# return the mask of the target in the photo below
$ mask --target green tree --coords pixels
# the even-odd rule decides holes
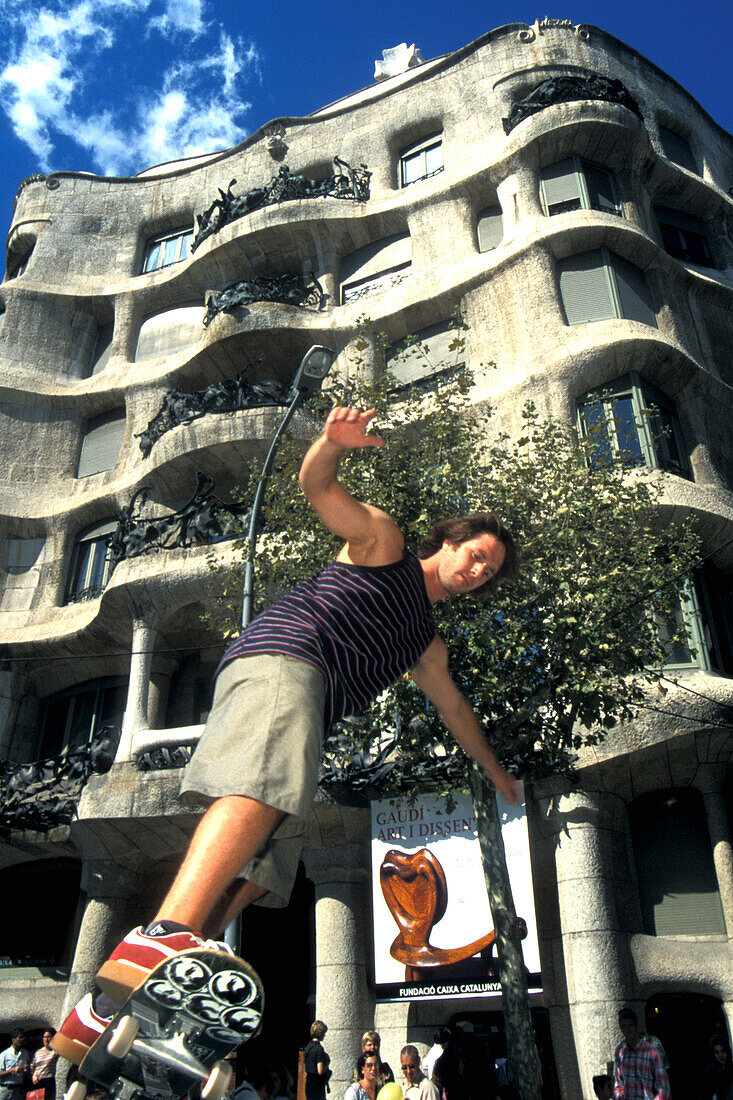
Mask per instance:
[[[470,404],[471,377],[459,368],[410,386],[397,387],[391,375],[367,383],[360,371],[349,384],[334,383],[329,396],[336,403],[377,409],[375,430],[388,441],[383,448],[345,454],[339,478],[354,495],[387,511],[400,524],[410,548],[416,550],[422,534],[437,519],[475,511],[494,510],[512,530],[523,558],[520,578],[484,601],[464,596],[435,605],[436,626],[449,645],[452,675],[476,711],[501,762],[528,782],[556,774],[570,777],[578,748],[598,742],[617,722],[630,719],[666,660],[659,624],[677,624],[678,590],[696,562],[698,540],[688,526],[671,525],[662,505],[663,475],[602,460],[592,441],[579,442],[570,426],[540,417],[529,402],[522,412],[522,429],[516,438],[493,431],[488,410]],[[523,963],[496,802],[491,785],[455,745],[417,687],[405,677],[373,704],[358,723],[349,723],[327,742],[331,778],[348,784],[373,779],[381,793],[413,793],[424,786],[446,795],[469,787],[473,795],[490,904],[496,933],[511,1071],[524,1100],[540,1097]],[[340,545],[314,515],[297,487],[297,470],[309,432],[302,430],[284,444],[268,493],[257,557],[256,606],[261,607],[334,558]],[[220,600],[211,616],[223,634],[236,633],[239,611]],[[239,595],[242,579],[229,573],[221,577],[226,589]],[[404,353],[418,364],[426,350],[417,344]],[[252,499],[258,473],[254,472],[243,498]],[[369,344],[361,332],[354,343],[359,355]],[[454,345],[459,350],[463,335],[457,329]]]

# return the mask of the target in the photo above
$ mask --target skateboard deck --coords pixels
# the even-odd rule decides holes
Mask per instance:
[[[258,975],[244,960],[223,952],[202,948],[181,952],[160,963],[134,991],[90,1049],[79,1067],[80,1074],[96,1082],[120,1100],[134,1100],[143,1096],[156,1100],[179,1100],[198,1082],[204,1082],[202,1100],[218,1100],[230,1084],[231,1070],[228,1062],[220,1063],[225,1056],[258,1032],[264,1005],[264,992]],[[73,1085],[67,1100],[83,1100],[83,1095]]]

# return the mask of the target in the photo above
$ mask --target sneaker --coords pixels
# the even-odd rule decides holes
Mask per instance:
[[[132,991],[140,985],[154,968],[167,959],[183,951],[204,948],[234,954],[228,945],[222,942],[206,940],[189,930],[169,932],[158,935],[150,935],[141,926],[129,933],[113,952],[97,973],[96,980],[102,991],[119,1004],[124,1003]]]
[[[92,994],[87,994],[74,1008],[51,1040],[51,1047],[64,1058],[79,1066],[90,1049],[111,1021],[101,1016],[94,1010]]]

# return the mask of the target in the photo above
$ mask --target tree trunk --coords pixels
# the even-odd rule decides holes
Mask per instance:
[[[499,817],[495,791],[479,767],[472,765],[471,785],[486,886],[495,930],[510,1076],[522,1100],[541,1100],[540,1065],[534,1040],[525,969]]]

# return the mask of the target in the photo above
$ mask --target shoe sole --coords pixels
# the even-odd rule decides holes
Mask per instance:
[[[97,973],[95,977],[96,982],[105,994],[118,1004],[124,1005],[130,995],[147,977],[153,969],[121,960],[107,960]]]
[[[71,1039],[61,1033],[57,1032],[51,1040],[51,1046],[60,1056],[79,1067],[91,1047],[83,1042]]]

